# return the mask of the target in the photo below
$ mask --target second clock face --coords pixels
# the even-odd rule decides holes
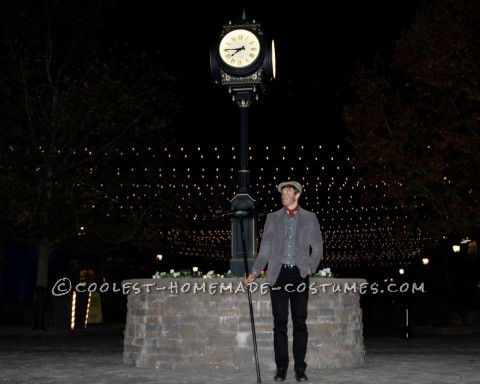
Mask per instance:
[[[245,68],[250,66],[255,63],[261,52],[261,46],[258,37],[251,31],[244,29],[237,29],[229,32],[220,40],[219,49],[220,58],[228,65],[234,68]]]

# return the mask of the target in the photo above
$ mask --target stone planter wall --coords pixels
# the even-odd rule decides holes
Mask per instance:
[[[128,291],[128,309],[124,340],[123,363],[143,367],[179,370],[232,369],[255,369],[248,295],[239,278],[179,278],[175,279],[150,279],[128,280],[123,282],[123,289]],[[350,279],[312,278],[309,302],[309,316],[307,322],[309,329],[309,341],[307,355],[308,368],[335,368],[360,366],[364,364],[364,353],[362,315],[359,301],[361,284],[366,284],[366,280]],[[252,299],[260,368],[271,371],[275,369],[273,350],[273,323],[270,298],[264,279],[257,279],[258,284],[252,287]],[[292,326],[289,320],[290,352],[291,348]]]

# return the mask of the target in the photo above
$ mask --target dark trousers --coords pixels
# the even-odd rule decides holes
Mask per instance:
[[[278,368],[288,368],[289,361],[288,348],[288,311],[290,305],[293,328],[293,347],[294,369],[306,368],[305,358],[306,354],[308,338],[308,334],[306,322],[307,318],[307,310],[309,291],[309,277],[302,278],[298,267],[288,268],[283,265],[281,271],[275,285],[270,288],[271,301],[274,324],[274,343],[275,361]]]

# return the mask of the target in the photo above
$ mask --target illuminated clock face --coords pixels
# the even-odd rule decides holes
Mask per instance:
[[[229,32],[221,39],[219,47],[219,54],[224,63],[234,68],[246,68],[254,64],[259,57],[261,50],[259,39],[253,32],[245,29],[237,29]]]

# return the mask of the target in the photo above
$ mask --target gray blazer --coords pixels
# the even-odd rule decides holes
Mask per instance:
[[[282,208],[267,215],[258,255],[251,271],[259,275],[268,263],[267,283],[274,285],[279,275],[281,269],[285,243],[285,210],[282,206]],[[318,266],[323,255],[323,239],[319,223],[315,213],[305,210],[300,207],[297,212],[298,218],[296,229],[295,242],[295,264],[299,269],[302,277],[315,273]]]

